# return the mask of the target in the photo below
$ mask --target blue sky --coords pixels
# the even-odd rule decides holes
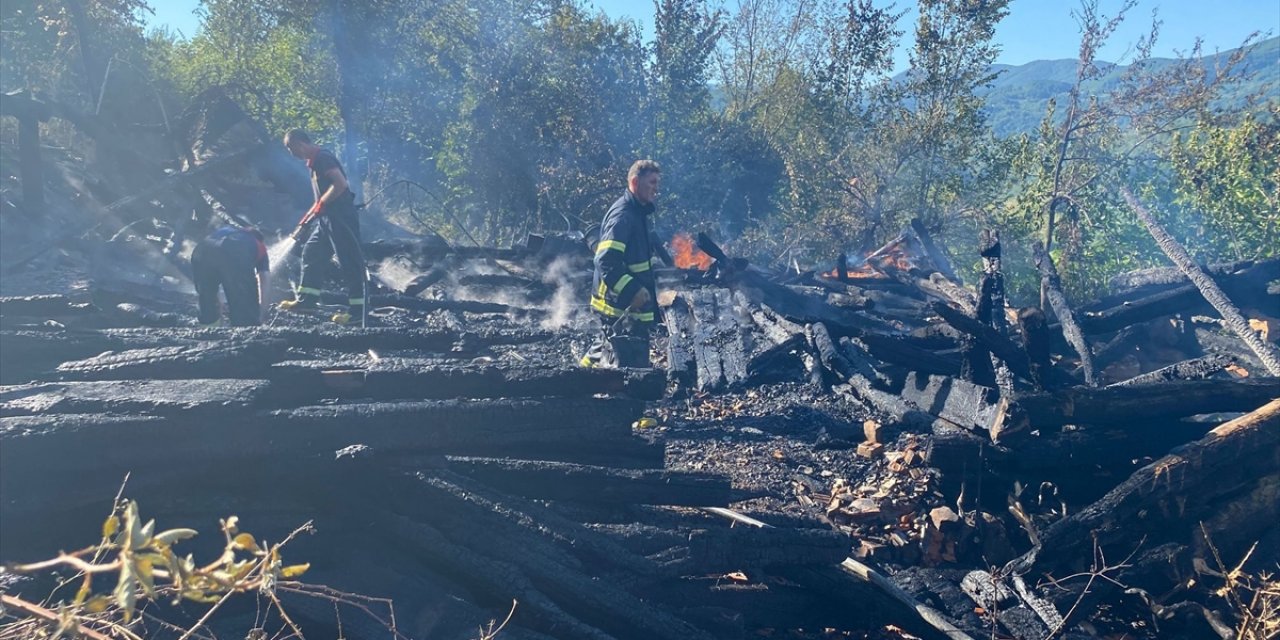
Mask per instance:
[[[1101,60],[1116,61],[1125,56],[1130,46],[1150,28],[1153,9],[1163,23],[1155,56],[1172,57],[1179,51],[1187,51],[1198,36],[1204,39],[1206,53],[1235,48],[1253,31],[1280,35],[1280,0],[1140,0],[1109,44],[1099,55]],[[1076,58],[1080,33],[1070,14],[1079,3],[1067,0],[1012,0],[1009,16],[998,26],[996,38],[1003,50],[998,62],[1015,65],[1042,59]],[[147,21],[154,26],[166,25],[190,37],[198,30],[198,20],[194,14],[199,0],[150,0],[156,14]],[[652,34],[653,0],[592,0],[592,4],[611,16],[637,20],[646,34]],[[1112,15],[1121,4],[1121,0],[1099,0],[1103,15]],[[898,7],[914,6],[909,0],[899,0]],[[736,0],[724,0],[727,7],[736,6]],[[904,30],[910,35],[910,24],[904,24]],[[906,64],[903,53],[899,67]]]

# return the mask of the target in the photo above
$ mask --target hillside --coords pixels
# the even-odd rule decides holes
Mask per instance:
[[[994,65],[994,69],[1001,71],[987,95],[986,111],[993,130],[1001,137],[1035,130],[1043,118],[1048,100],[1056,97],[1060,104],[1065,100],[1075,78],[1077,63],[1075,59],[1033,61],[1023,65]],[[1241,73],[1253,73],[1252,77],[1230,91],[1223,107],[1229,109],[1242,107],[1249,95],[1270,95],[1273,99],[1280,96],[1280,36],[1259,42],[1248,55],[1241,67]],[[1099,64],[1112,67],[1103,76],[1089,83],[1089,90],[1094,93],[1109,91],[1128,67],[1103,62]],[[1234,50],[1204,57],[1210,69],[1231,55]],[[1156,58],[1151,61],[1157,65],[1173,64],[1176,60]]]

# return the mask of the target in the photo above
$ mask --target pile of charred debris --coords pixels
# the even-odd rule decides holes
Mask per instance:
[[[127,472],[127,493],[164,524],[197,526],[232,513],[261,536],[278,538],[312,519],[319,534],[292,542],[289,555],[311,561],[310,580],[396,601],[398,631],[410,637],[463,637],[519,602],[503,635],[514,638],[862,637],[865,633],[925,637],[1227,637],[1237,614],[1211,592],[1257,542],[1249,567],[1275,567],[1280,503],[1280,380],[1176,269],[1147,270],[1115,279],[1111,295],[1088,307],[1065,307],[1047,259],[1041,260],[1057,323],[1034,308],[1014,313],[1002,304],[998,239],[988,234],[981,252],[989,268],[976,290],[961,285],[918,225],[854,266],[841,259],[831,273],[779,274],[728,256],[707,237],[685,238],[658,277],[664,323],[651,370],[585,369],[574,364],[593,334],[588,313],[562,309],[565,293],[586,291],[591,273],[587,242],[534,236],[525,248],[455,248],[436,241],[373,242],[365,248],[372,269],[398,273],[402,289],[379,286],[371,302],[378,328],[347,328],[284,313],[259,328],[198,328],[188,298],[155,294],[141,303],[50,294],[1,299],[3,555],[31,558],[84,544]],[[1212,279],[1253,318],[1254,337],[1272,341],[1280,260],[1209,266]],[[304,627],[334,625],[331,603],[287,602]],[[347,635],[375,637],[381,627],[341,616]]]
[[[179,249],[213,217],[268,201],[275,215],[306,206],[305,174],[270,158],[283,152],[231,105],[214,99],[208,109],[190,114],[189,154],[180,171],[130,195],[108,193],[123,180],[80,180],[61,162],[65,180],[108,195],[95,216],[144,207],[155,212],[113,233],[63,233],[5,265],[0,321],[0,561],[38,560],[92,543],[119,487],[161,525],[201,528],[195,556],[219,553],[215,522],[232,514],[263,540],[280,540],[308,520],[317,532],[290,542],[288,560],[312,563],[306,579],[347,593],[394,600],[400,637],[466,638],[519,603],[499,637],[597,639],[909,637],[932,638],[1232,637],[1246,614],[1231,592],[1280,561],[1280,373],[1276,359],[1280,260],[1143,270],[1116,277],[1107,295],[1088,305],[1068,305],[1047,252],[1036,250],[1047,304],[1014,311],[1005,303],[999,238],[988,231],[977,246],[985,269],[978,283],[965,286],[919,223],[864,259],[836,259],[829,273],[780,273],[728,254],[705,235],[675,237],[658,273],[662,318],[651,370],[584,369],[576,364],[598,329],[584,302],[591,278],[590,238],[546,234],[509,248],[452,245],[436,237],[368,242],[372,327],[335,327],[324,316],[277,314],[262,328],[198,328]],[[390,637],[373,603],[285,597],[292,620],[319,637]],[[212,628],[221,636],[263,626],[253,598],[229,601]],[[185,192],[196,223],[188,230],[164,223],[172,192]],[[6,591],[40,602],[48,584],[5,580]],[[187,627],[204,613],[187,606],[162,615]],[[153,626],[144,635],[164,638],[171,627]]]

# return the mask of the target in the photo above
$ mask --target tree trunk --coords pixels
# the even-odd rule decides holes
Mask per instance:
[[[1124,186],[1122,193],[1127,203],[1147,228],[1161,248],[1184,273],[1221,315],[1227,326],[1239,336],[1257,355],[1266,369],[1274,376],[1280,376],[1280,356],[1275,347],[1261,340],[1231,301],[1212,279],[1191,257],[1187,252],[1154,218],[1141,204],[1128,188]]]

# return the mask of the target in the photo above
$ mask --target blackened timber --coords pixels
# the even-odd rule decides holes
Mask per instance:
[[[403,516],[392,514],[385,522],[383,530],[396,546],[410,551],[413,558],[480,597],[485,605],[496,607],[515,598],[524,614],[519,625],[543,631],[568,640],[614,640],[615,636],[583,622],[565,611],[542,591],[514,564],[496,559],[477,551],[465,542],[455,542],[433,527]]]
[[[65,362],[57,367],[56,372],[66,379],[125,380],[266,377],[271,365],[285,357],[286,345],[282,340],[265,339],[244,342],[208,341],[192,344],[144,349],[133,349],[116,352],[110,351],[87,359]]]
[[[1182,361],[1157,370],[1148,372],[1108,386],[1113,387],[1130,386],[1178,380],[1197,380],[1207,378],[1233,364],[1239,360],[1231,355],[1221,354],[1213,354],[1206,356]]]
[[[137,413],[141,414],[201,416],[214,414],[232,416],[263,406],[271,384],[264,380],[199,379],[194,380],[78,381],[7,386],[0,386],[0,416],[41,415],[75,413]]]
[[[913,371],[929,374],[955,376],[960,373],[961,364],[958,359],[948,357],[918,346],[905,336],[892,336],[869,332],[858,338],[874,357],[884,362],[892,363]]]
[[[1238,380],[1191,380],[1105,388],[1090,388],[1078,387],[1047,393],[1023,395],[1009,402],[1009,410],[990,430],[994,432],[1004,432],[1021,421],[1033,429],[1045,429],[1070,424],[1114,425],[1119,428],[1134,420],[1176,419],[1193,415],[1250,410],[1280,395],[1280,378],[1249,378]]]
[[[663,308],[663,316],[668,334],[667,351],[668,377],[679,385],[690,387],[696,384],[697,378],[696,354],[693,348],[694,319],[688,303],[682,296],[676,296],[670,305]]]
[[[1210,522],[1223,513],[1223,501],[1233,496],[1252,495],[1252,488],[1280,474],[1280,399],[1272,399],[1244,416],[1218,426],[1201,439],[1178,448],[1140,470],[1095,503],[1051,525],[1041,536],[1041,546],[1010,564],[1021,573],[1063,575],[1087,568],[1098,552],[1089,547],[1095,545],[1110,557],[1122,557],[1133,551],[1139,536],[1147,548],[1171,541],[1186,543],[1200,535],[1200,522]],[[1256,521],[1248,517],[1221,523],[1233,529],[1229,534],[1233,541],[1254,540],[1275,521]]]
[[[449,457],[449,468],[504,492],[531,498],[594,503],[627,504],[651,504],[685,506],[706,506],[727,505],[730,499],[730,483],[728,478],[707,473],[672,471],[661,469],[636,470],[567,463],[497,458]]]
[[[907,375],[900,397],[916,405],[924,411],[967,429],[984,433],[991,423],[996,410],[997,390],[950,377],[922,375],[912,372]]]
[[[1013,372],[1027,380],[1034,380],[1027,354],[1005,336],[998,334],[995,330],[958,310],[940,302],[931,303],[931,309],[953,327],[973,337],[987,350],[1006,363]]]
[[[1038,241],[1033,246],[1033,257],[1041,274],[1042,286],[1055,315],[1058,319],[1065,338],[1080,357],[1081,368],[1085,382],[1088,386],[1097,386],[1096,374],[1092,359],[1092,353],[1089,345],[1075,319],[1074,314],[1061,288],[1061,281],[1051,257],[1045,250],[1043,244]]]
[[[527,312],[531,309],[522,309],[503,304],[466,300],[434,300],[398,294],[380,294],[371,296],[368,303],[373,307],[388,306],[417,311],[430,312],[442,310],[475,313],[495,313],[504,314],[518,312]]]
[[[98,308],[91,303],[78,302],[63,294],[48,294],[46,295],[20,296],[10,296],[0,297],[0,315],[7,316],[22,316],[46,318],[59,316],[84,315],[99,312]]]
[[[725,288],[687,290],[679,294],[688,304],[692,322],[689,335],[683,335],[682,340],[688,343],[694,354],[697,389],[708,390],[739,385],[746,379],[748,366],[748,347],[744,333],[737,320],[739,313],[733,294]]]
[[[1189,282],[1185,274],[1177,267],[1155,267],[1126,272],[1112,276],[1108,282],[1109,287],[1113,295],[1127,295],[1139,289],[1147,287],[1181,285]],[[1251,260],[1245,260],[1228,263],[1222,263],[1202,266],[1203,270],[1215,276],[1229,274],[1249,268],[1255,263]]]
[[[1031,381],[1037,389],[1042,390],[1048,386],[1048,377],[1052,367],[1051,356],[1051,344],[1047,321],[1042,310],[1037,307],[1027,307],[1019,310],[1018,315],[1018,321],[1024,349],[1027,355],[1031,374]]]
[[[1213,308],[1195,284],[1187,284],[1124,302],[1102,310],[1085,312],[1077,320],[1085,334],[1099,334],[1119,330],[1130,325],[1177,313],[1189,314],[1204,313]],[[1220,274],[1214,273],[1211,278],[1221,286],[1226,295],[1252,305],[1263,307],[1280,303],[1280,297],[1266,292],[1266,282],[1280,277],[1280,259],[1271,259],[1255,263],[1240,271]]]
[[[300,387],[312,385],[320,392],[311,394],[317,400],[324,397],[361,398],[377,400],[438,400],[454,398],[581,397],[607,393],[649,400],[660,399],[665,389],[665,377],[661,371],[649,369],[609,369],[574,367],[505,367],[488,365],[420,364],[412,360],[386,357],[357,368],[326,366],[326,362],[284,364],[273,369],[269,377],[282,386]]]
[[[1121,191],[1127,203],[1135,212],[1162,249],[1221,315],[1227,326],[1241,338],[1255,353],[1272,376],[1280,376],[1280,354],[1275,347],[1264,341],[1256,334],[1227,295],[1192,259],[1185,249],[1167,232],[1141,204],[1128,188],[1124,187]]]
[[[586,572],[583,561],[572,553],[572,540],[538,533],[539,523],[534,519],[522,517],[521,513],[444,480],[420,474],[417,478],[418,490],[399,484],[389,497],[410,514],[420,515],[453,542],[484,548],[489,557],[517,568],[537,590],[545,595],[560,608],[587,623],[619,638],[687,640],[708,639],[707,633],[623,589],[611,580],[596,580]]]

